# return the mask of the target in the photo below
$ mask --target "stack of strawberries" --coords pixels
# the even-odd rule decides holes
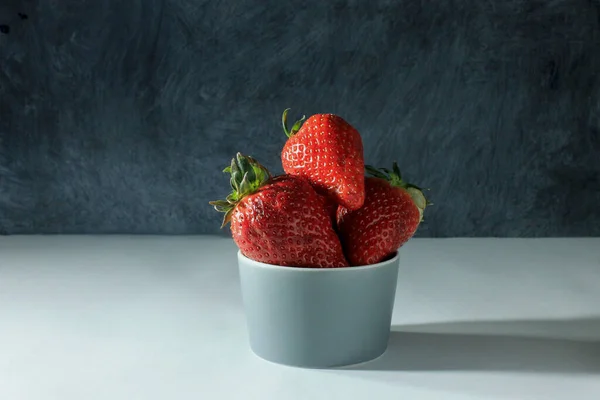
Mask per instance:
[[[233,239],[245,256],[256,261],[280,266],[326,268],[370,265],[381,262],[394,256],[398,249],[412,237],[422,220],[424,208],[429,204],[420,188],[404,181],[395,162],[391,170],[365,166],[362,139],[357,130],[341,117],[331,114],[318,114],[296,121],[290,130],[287,126],[287,114],[289,110],[285,110],[282,118],[283,128],[288,138],[281,154],[284,175],[274,176],[254,158],[238,153],[224,172],[229,173],[232,191],[226,199],[210,202],[217,211],[225,213],[223,226],[230,222]],[[365,178],[365,170],[373,176]]]

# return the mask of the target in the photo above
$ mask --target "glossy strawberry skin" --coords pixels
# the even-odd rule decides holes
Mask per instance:
[[[329,196],[338,204],[352,210],[360,208],[364,201],[364,160],[362,140],[358,131],[342,118],[333,114],[316,114],[307,119],[297,132],[290,137],[285,144],[281,155],[283,168],[287,174],[305,177],[309,179],[318,192]]]
[[[342,252],[341,244],[334,230],[323,200],[315,191],[307,180],[299,177],[284,175],[274,178],[256,192],[243,198],[236,206],[231,217],[231,230],[234,241],[245,256],[257,261],[275,265],[300,267],[331,268],[349,266]]]
[[[346,257],[352,266],[374,264],[383,261],[391,256],[415,234],[421,220],[421,214],[410,195],[404,188],[392,186],[389,182],[381,178],[367,177],[365,181],[365,201],[362,208],[352,211],[340,206],[337,212],[337,222],[339,234],[343,245]]]
[[[336,229],[337,225],[337,214],[338,204],[331,198],[325,195],[323,195],[319,194],[323,202],[323,204],[327,212],[327,213],[330,217],[334,230]]]

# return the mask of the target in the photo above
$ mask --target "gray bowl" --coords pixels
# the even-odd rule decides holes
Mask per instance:
[[[277,363],[300,367],[319,368],[338,367],[361,363],[377,358],[385,352],[388,344],[399,266],[399,254],[387,261],[375,265],[330,269],[301,268],[278,266],[253,261],[238,251],[238,259],[242,293],[251,350],[259,357]]]

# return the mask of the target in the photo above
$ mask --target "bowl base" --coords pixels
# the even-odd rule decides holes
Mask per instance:
[[[289,367],[309,369],[341,369],[357,367],[374,361],[380,358],[386,353],[388,347],[387,344],[383,349],[369,354],[342,362],[325,363],[295,362],[288,360],[276,360],[262,355],[250,346],[251,352],[257,357],[270,363]]]

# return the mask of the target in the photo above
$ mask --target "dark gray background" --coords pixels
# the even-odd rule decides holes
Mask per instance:
[[[253,155],[277,173],[281,171],[279,153],[285,139],[278,120],[284,108],[291,107],[294,116],[323,112],[339,113],[363,134],[366,161],[384,167],[397,159],[409,180],[430,188],[431,206],[418,236],[596,236],[600,234],[600,2],[588,0],[556,1],[465,0],[459,1],[207,1],[199,0],[1,1],[0,23],[10,26],[9,34],[0,34],[0,232],[9,233],[219,233],[220,217],[206,202],[225,196],[229,184],[221,171],[237,150]]]

